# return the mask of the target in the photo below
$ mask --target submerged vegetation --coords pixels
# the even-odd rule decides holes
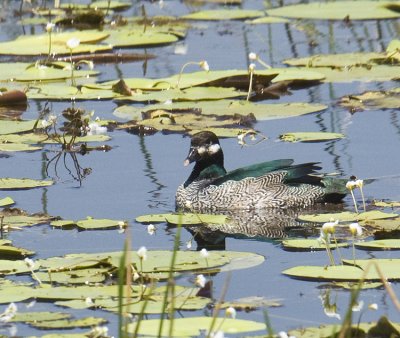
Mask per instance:
[[[61,200],[66,210],[62,217],[50,215],[44,202],[43,212],[33,214],[22,210],[10,195],[34,189],[51,189],[64,184],[70,179],[82,190],[94,169],[87,157],[92,151],[107,152],[102,160],[107,161],[120,145],[112,137],[126,132],[139,135],[140,139],[155,134],[192,134],[202,130],[212,130],[218,137],[234,139],[238,146],[260,147],[268,141],[261,123],[319,114],[318,120],[333,107],[317,95],[306,102],[297,99],[303,90],[323,86],[360,82],[365,92],[344,95],[334,105],[353,113],[371,110],[399,110],[400,92],[398,87],[387,88],[386,84],[400,79],[399,3],[392,1],[349,1],[313,2],[280,6],[275,1],[257,5],[258,9],[247,9],[245,1],[188,1],[188,8],[198,10],[178,16],[159,16],[150,3],[135,4],[125,1],[21,1],[20,8],[7,8],[16,5],[5,2],[2,9],[16,12],[19,27],[31,27],[31,34],[22,34],[9,39],[1,34],[0,51],[0,155],[5,167],[13,165],[11,155],[41,152],[41,178],[0,177],[0,222],[0,304],[5,305],[0,317],[0,330],[9,336],[28,335],[29,329],[44,337],[136,337],[241,336],[254,334],[283,337],[400,337],[400,324],[391,310],[400,311],[398,284],[400,277],[398,252],[400,223],[399,200],[371,200],[367,185],[375,180],[350,177],[347,187],[352,196],[348,205],[332,206],[323,205],[315,209],[247,211],[242,213],[196,214],[167,212],[163,206],[150,214],[133,215],[136,221],[88,216],[85,220],[74,216],[66,198]],[[165,49],[175,47],[175,56],[187,53],[181,44],[194,38],[187,35],[217,21],[220,36],[230,35],[229,22],[236,22],[243,31],[270,24],[304,31],[309,48],[314,46],[317,33],[307,25],[314,20],[355,28],[363,20],[380,20],[391,23],[389,41],[379,41],[382,49],[365,52],[355,48],[353,53],[325,53],[281,59],[279,65],[264,51],[245,51],[245,64],[234,68],[227,58],[224,69],[217,69],[207,60],[213,50],[204,50],[192,60],[176,60],[174,70],[162,68]],[[225,250],[225,237],[270,241],[288,257],[290,264],[279,271],[292,284],[301,281],[319,282],[323,313],[338,324],[284,326],[286,332],[274,332],[273,308],[287,306],[286,299],[270,299],[246,289],[246,298],[234,299],[229,292],[230,280],[237,270],[251,269],[271,263],[264,253]],[[53,229],[52,234],[75,230],[77,235],[90,233],[95,244],[86,252],[61,254],[31,250],[28,239],[25,249],[13,244],[13,235],[39,225]],[[322,143],[330,147],[351,137],[336,128],[308,126],[299,131],[280,131],[274,141],[307,147]],[[164,230],[173,238],[163,250],[146,249],[146,237],[136,238],[142,222],[147,228],[146,236],[155,236]],[[340,314],[329,292],[342,289],[348,309]],[[384,312],[375,301],[362,307],[362,296],[367,289],[384,299]],[[113,231],[122,235],[118,240],[118,250],[107,251],[108,233]],[[142,61],[143,75],[127,68],[126,75],[118,66],[131,63]],[[162,65],[148,77],[147,70],[150,62]],[[310,252],[314,255],[301,264],[295,258]],[[161,187],[148,164],[145,174]],[[385,258],[375,256],[372,252],[383,251],[393,253]],[[83,200],[80,207],[87,215],[92,213]],[[188,241],[181,240],[184,228],[191,235]],[[109,111],[91,111],[91,104]],[[382,88],[370,90],[371,83],[379,83]],[[0,26],[11,21],[1,16]],[[33,111],[30,118],[23,118],[21,114]],[[110,78],[112,65],[118,76]],[[289,48],[270,44],[269,49]],[[191,250],[195,241],[199,251]],[[248,311],[255,315],[243,319]],[[284,99],[294,93],[294,100]],[[271,98],[280,102],[267,103]],[[302,299],[304,309],[308,300]],[[174,12],[171,6],[165,13]],[[315,257],[322,257],[316,265]]]

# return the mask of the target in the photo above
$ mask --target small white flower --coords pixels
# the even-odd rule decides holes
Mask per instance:
[[[333,234],[335,231],[335,227],[338,223],[338,220],[337,220],[334,222],[332,221],[324,223],[322,227],[322,231],[325,235],[328,234]]]
[[[355,312],[360,312],[364,306],[364,301],[361,300],[360,302],[353,305],[352,307],[352,311]]]
[[[71,50],[72,50],[78,47],[80,43],[80,40],[76,38],[73,38],[69,39],[66,43],[67,47]]]
[[[224,338],[224,332],[220,330],[219,330],[215,332],[212,332],[210,335],[210,337],[215,338]]]
[[[33,260],[29,258],[25,258],[24,261],[27,267],[31,270],[33,270],[35,265],[34,261]]]
[[[133,277],[133,281],[135,281],[139,279],[140,277],[140,275],[136,272],[134,273],[132,279]]]
[[[202,258],[208,258],[209,256],[209,251],[208,253],[207,249],[203,248],[202,250],[201,248],[200,255]]]
[[[356,187],[357,187],[361,189],[363,186],[364,185],[363,180],[359,179],[358,178],[355,182]]]
[[[190,240],[186,242],[186,245],[187,249],[191,249],[192,245],[192,240]]]
[[[210,70],[208,62],[205,60],[201,61],[200,60],[199,65],[200,67],[207,72]]]
[[[201,288],[204,288],[207,281],[205,277],[203,276],[205,275],[199,274],[201,275],[197,275],[195,280],[195,284]]]
[[[245,134],[243,133],[241,133],[237,136],[238,140],[238,144],[242,146],[245,144],[244,140]]]
[[[371,303],[373,304],[369,304],[368,309],[372,310],[376,310],[374,311],[378,310],[378,305],[375,303]]]
[[[153,224],[149,224],[147,228],[147,231],[149,235],[154,235],[156,232],[156,228]]]
[[[141,246],[137,252],[137,254],[141,260],[146,260],[147,258],[147,251],[146,247],[142,246],[142,248]]]
[[[164,103],[164,105],[172,105],[173,101],[172,103],[172,100],[168,99],[170,100],[166,100]]]
[[[49,115],[48,117],[48,121],[51,125],[55,124],[57,120],[57,116],[55,115]]]
[[[85,303],[87,306],[91,306],[95,304],[94,303],[92,299],[93,298],[87,297],[86,296]]]
[[[46,120],[41,120],[41,124],[42,128],[46,128],[50,126],[50,123]]]
[[[91,122],[88,127],[89,129],[87,133],[89,135],[97,135],[106,134],[107,132],[107,128],[99,125],[97,122]]]
[[[254,71],[256,67],[257,66],[253,63],[252,62],[249,66],[249,72],[254,72]]]
[[[250,54],[249,52],[248,58],[249,56],[249,60],[254,61],[258,59],[258,57],[256,53],[252,52]]]
[[[50,22],[48,22],[46,26],[46,30],[48,33],[52,32],[55,26],[55,24]]]
[[[90,70],[93,70],[94,68],[94,63],[92,61],[88,61],[88,63],[87,63]]]
[[[349,226],[350,231],[353,236],[362,236],[363,231],[361,226],[357,223],[351,223]]]
[[[289,338],[288,334],[284,331],[280,331],[278,334],[278,337],[281,338]]]
[[[351,180],[346,183],[346,188],[349,190],[353,190],[357,187],[356,182],[357,181]]]
[[[228,307],[225,312],[226,316],[230,316],[228,317],[235,319],[236,317],[236,309],[233,307]]]
[[[108,327],[104,326],[97,326],[93,328],[90,333],[91,333],[91,336],[96,337],[104,337],[108,336],[108,331],[109,331]]]

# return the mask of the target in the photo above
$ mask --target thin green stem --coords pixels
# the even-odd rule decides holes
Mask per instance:
[[[191,61],[186,63],[182,66],[182,67],[180,71],[176,85],[176,88],[179,89],[180,82],[182,75],[183,72],[186,67],[190,65],[199,65],[199,63],[197,62]]]
[[[354,205],[356,213],[358,214],[359,213],[357,205],[353,191],[353,189],[350,190]]]
[[[250,101],[249,100],[251,93],[252,89],[253,79],[254,70],[250,70],[250,76],[249,87],[247,95],[246,101]]]
[[[266,63],[261,59],[260,60],[259,56],[257,56],[257,61],[263,66],[268,69],[271,69],[272,67]]]
[[[356,260],[355,256],[356,258],[355,249],[355,238],[353,235],[352,240],[352,247],[353,261],[355,267],[356,264]]]
[[[362,199],[364,212],[366,212],[366,205],[364,195],[362,186],[359,187],[360,189]]]

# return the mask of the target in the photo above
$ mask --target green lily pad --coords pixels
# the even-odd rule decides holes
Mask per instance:
[[[374,91],[366,92],[360,95],[352,95],[341,98],[339,104],[353,111],[362,110],[394,109],[400,109],[400,88],[396,88],[388,91]]]
[[[394,218],[398,216],[398,214],[390,213],[386,213],[376,210],[372,210],[374,211],[370,211],[364,212],[359,214],[350,212],[332,213],[321,214],[317,214],[299,215],[298,219],[302,221],[309,222],[321,223],[328,222],[332,219],[337,220],[340,222],[367,221],[365,220],[376,220],[390,218]]]
[[[338,1],[334,2],[312,2],[305,4],[300,4],[285,6],[268,10],[268,15],[275,16],[293,18],[324,20],[343,20],[348,17],[351,20],[389,19],[400,17],[399,5],[395,2],[385,1]]]
[[[143,33],[143,29],[120,29],[109,31],[109,36],[104,42],[115,48],[118,47],[149,47],[168,44],[173,43],[180,39],[175,35],[167,32],[162,32],[152,31],[151,28]]]
[[[235,300],[231,301],[224,302],[220,305],[222,309],[227,309],[225,308],[231,307],[248,312],[251,310],[254,310],[261,307],[263,308],[268,307],[278,307],[282,306],[281,302],[278,300],[270,300],[263,297],[253,296],[249,297],[248,297]]]
[[[15,212],[11,211],[11,213],[3,211],[0,215],[3,216],[3,224],[12,227],[18,228],[26,226],[30,226],[35,225],[47,223],[51,221],[52,217],[47,215],[29,215],[22,212],[13,213]]]
[[[72,226],[76,226],[76,221],[70,220],[55,220],[50,223],[50,225],[56,228],[60,228]]]
[[[11,205],[15,204],[15,201],[10,197],[7,197],[0,199],[0,207],[10,206]]]
[[[35,120],[18,121],[12,120],[0,120],[0,135],[19,133],[23,132],[30,131],[33,129],[36,122]]]
[[[212,317],[191,317],[187,318],[174,318],[173,325],[172,336],[178,337],[199,336],[202,330],[206,331],[211,327]],[[226,334],[236,334],[246,332],[265,330],[266,326],[264,323],[228,318],[217,318],[214,327],[222,331]],[[140,322],[139,334],[149,336],[157,336],[160,323],[160,319],[153,319]],[[167,336],[169,333],[171,322],[170,320],[163,320],[163,329],[161,333],[162,336]],[[133,333],[137,324],[133,323],[128,325],[128,332]]]
[[[47,321],[33,322],[29,324],[35,328],[44,329],[68,329],[77,328],[92,327],[101,325],[107,322],[104,318],[86,317],[88,318],[76,319],[62,319],[51,321]]]
[[[243,97],[247,95],[247,92],[238,91],[234,88],[214,87],[194,87],[181,90],[173,89],[158,91],[136,93],[131,96],[127,96],[116,98],[115,101],[147,102],[155,101],[160,102],[164,102],[168,100],[177,101],[187,101],[210,100],[226,99],[227,98]]]
[[[64,319],[71,318],[71,314],[67,313],[55,312],[19,312],[19,310],[11,320],[11,322],[23,322],[28,323],[40,321],[40,322],[45,321],[50,321]]]
[[[400,40],[396,39],[393,39],[389,44],[386,49],[386,52],[391,53],[398,52],[400,49]]]
[[[400,280],[400,269],[398,269],[398,264],[400,263],[400,259],[370,259],[368,260],[355,260],[356,265],[353,267],[354,261],[352,260],[343,260],[344,263],[349,265],[325,266],[299,266],[288,269],[282,272],[284,274],[291,277],[300,279],[322,281],[320,280],[339,281],[358,281],[364,276],[367,266],[371,266],[365,278],[366,281],[380,281],[380,276],[372,264],[377,264],[385,277],[389,280]]]
[[[80,269],[71,271],[51,272],[52,273],[44,272],[37,272],[36,275],[41,281],[43,283],[54,283],[71,285],[78,284],[89,284],[100,283],[104,282],[107,276],[108,269],[85,268],[87,269]]]
[[[258,18],[251,20],[246,20],[246,23],[251,24],[266,24],[283,23],[287,23],[291,21],[285,18],[284,18],[269,16],[265,16],[263,17]]]
[[[363,82],[382,81],[387,81],[396,80],[400,78],[400,66],[376,65],[375,66],[365,67],[351,67],[347,69],[333,69],[329,67],[317,67],[318,72],[325,76],[324,82],[350,82],[359,81]]]
[[[200,11],[185,15],[181,17],[182,19],[197,20],[242,20],[260,17],[265,15],[264,11],[253,10],[231,9],[221,9],[219,10],[208,10]]]
[[[374,60],[383,58],[387,57],[382,53],[371,52],[369,53],[354,53],[334,54],[330,54],[314,55],[309,57],[288,59],[284,60],[284,63],[293,66],[320,67],[330,67],[341,68],[353,66],[359,67],[374,64]]]
[[[27,273],[31,272],[31,269],[29,268],[24,260],[0,260],[0,275],[9,275]],[[36,261],[35,260],[34,270],[37,270],[40,266],[40,264]]]
[[[279,136],[280,139],[287,142],[313,142],[326,141],[340,139],[345,137],[345,135],[340,133],[322,132],[293,132],[289,133],[286,133]]]
[[[0,256],[3,258],[7,257],[11,259],[20,259],[27,256],[31,256],[35,254],[35,252],[26,249],[20,248],[15,247],[10,245],[0,245]]]
[[[219,100],[217,101],[203,101],[190,103],[184,102],[180,102],[169,104],[160,104],[148,105],[144,107],[132,107],[132,112],[133,116],[138,116],[138,114],[158,110],[163,110],[167,112],[175,112],[191,110],[196,110],[205,115],[230,116],[237,114],[244,115],[253,114],[257,120],[265,120],[285,118],[307,114],[325,110],[328,106],[320,104],[296,103],[266,104],[258,104],[247,101]]]
[[[288,239],[290,240],[286,240],[282,241],[282,245],[284,249],[292,251],[319,251],[326,250],[326,245],[321,243],[321,242],[316,239]],[[330,249],[335,249],[337,246],[340,247],[347,247],[350,245],[347,243],[338,243],[336,247],[336,243],[330,243],[329,245]]]
[[[364,242],[359,242],[355,243],[355,246],[360,249],[371,250],[400,250],[400,240],[398,239],[385,239],[383,240],[376,240]]]
[[[373,201],[373,203],[375,206],[382,207],[389,207],[391,208],[400,207],[400,201]]]
[[[79,4],[71,2],[68,2],[60,4],[60,8],[65,9],[83,9],[87,8],[94,9],[99,9],[108,10],[106,9],[115,10],[123,10],[128,8],[131,7],[131,3],[122,1],[114,1],[116,0],[110,1],[103,0],[101,1],[94,1],[87,5],[83,4]]]
[[[23,179],[9,178],[0,178],[0,190],[11,190],[28,189],[42,187],[46,187],[51,185],[55,182],[51,181],[45,180]]]
[[[252,135],[256,135],[256,131],[252,129],[234,128],[227,128],[219,127],[211,128],[205,127],[207,128],[195,129],[194,129],[188,132],[189,135],[193,135],[201,131],[210,131],[217,135],[220,138],[236,138],[239,136],[237,135],[245,134],[249,132],[254,134]]]
[[[184,214],[175,214],[167,213],[165,214],[155,214],[143,215],[136,218],[136,221],[142,223],[148,223],[167,222],[173,224],[181,224],[190,225],[207,223],[222,224],[227,223],[228,217],[224,215],[199,214],[186,213]]]
[[[82,31],[57,33],[53,32],[51,36],[51,53],[54,54],[60,55],[70,54],[71,51],[66,44],[69,39],[75,38],[80,40],[80,44],[72,50],[72,54],[86,53],[90,53],[102,51],[108,51],[112,49],[107,45],[96,45],[92,44],[103,40],[107,38],[109,34],[93,30],[86,30]],[[21,36],[13,41],[1,42],[0,45],[0,55],[47,55],[49,47],[49,37],[47,33],[44,34],[37,34],[30,36]]]
[[[376,231],[388,231],[388,232],[392,231],[396,231],[400,230],[400,219],[398,216],[397,218],[391,219],[371,220],[369,220],[361,222],[362,225],[367,225],[372,228]]]
[[[111,229],[120,227],[121,225],[124,226],[126,222],[119,220],[103,219],[99,219],[87,218],[89,219],[77,221],[76,223],[79,228],[87,230],[102,229]]]
[[[0,145],[0,151],[7,152],[29,151],[35,151],[40,150],[43,148],[39,146],[32,146],[28,144],[9,143],[3,144],[5,143],[1,144]]]

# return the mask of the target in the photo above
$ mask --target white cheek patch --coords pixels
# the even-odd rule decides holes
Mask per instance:
[[[202,146],[198,148],[197,147],[197,151],[199,155],[201,155],[205,153],[206,151],[206,147]]]
[[[208,153],[211,155],[217,153],[219,150],[220,152],[220,145],[218,144],[212,144],[214,145],[210,145],[208,148]]]

